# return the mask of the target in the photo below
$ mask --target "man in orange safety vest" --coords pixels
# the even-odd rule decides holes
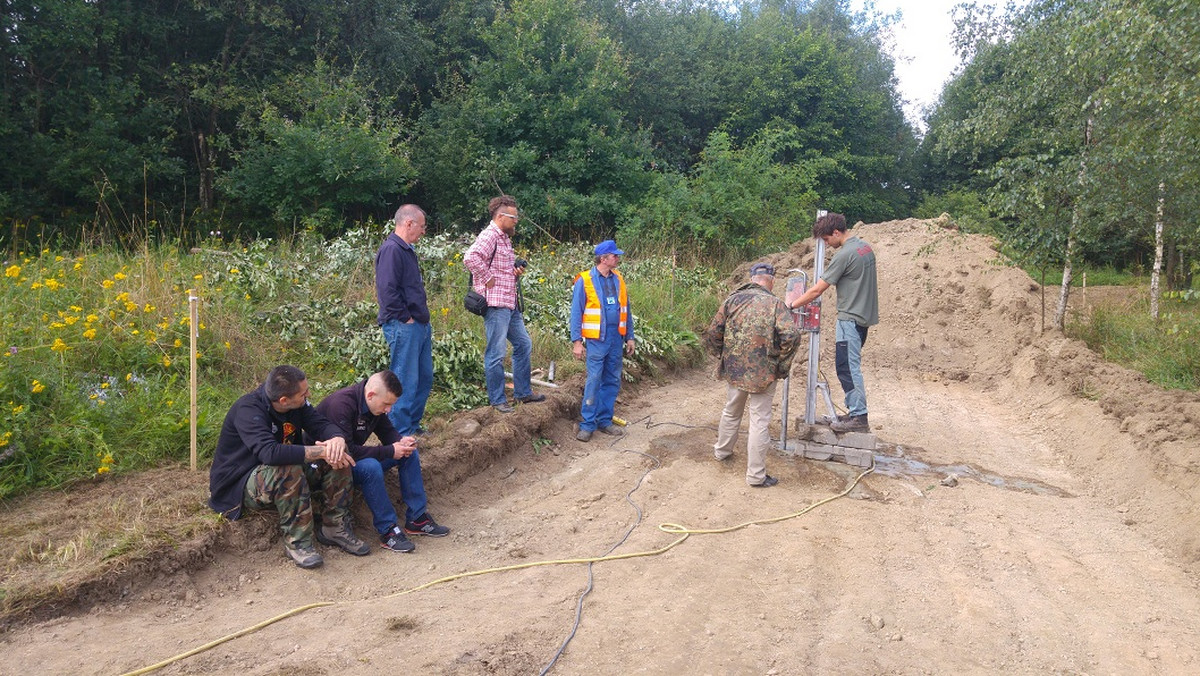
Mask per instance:
[[[627,288],[623,276],[617,269],[624,254],[612,240],[605,240],[594,248],[595,266],[578,274],[574,283],[570,322],[570,334],[576,359],[586,360],[587,378],[581,408],[581,420],[577,437],[579,441],[589,441],[594,431],[619,437],[624,433],[612,424],[613,410],[620,388],[623,358],[624,354],[633,355],[635,347],[633,314],[630,310]]]

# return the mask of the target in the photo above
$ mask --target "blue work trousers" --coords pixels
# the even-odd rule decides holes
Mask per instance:
[[[432,329],[431,324],[405,323],[392,319],[381,326],[390,351],[390,368],[402,383],[402,393],[388,415],[395,429],[403,436],[413,435],[419,428],[433,384]]]
[[[582,420],[579,427],[580,431],[590,431],[611,426],[615,402],[620,389],[625,337],[620,334],[617,325],[605,326],[604,339],[585,339],[587,376],[581,408]]]
[[[415,449],[410,456],[401,460],[366,458],[359,460],[352,469],[353,481],[360,491],[373,516],[373,524],[377,532],[382,535],[388,532],[392,525],[398,524],[398,515],[388,494],[385,483],[385,473],[393,467],[398,467],[399,482],[402,499],[406,506],[406,520],[411,523],[426,514],[427,500],[420,467],[419,452]]]
[[[503,307],[489,307],[484,318],[486,341],[486,347],[484,356],[485,379],[489,402],[493,406],[505,403],[507,399],[505,393],[504,357],[507,350],[506,341],[512,344],[512,368],[515,399],[532,396],[531,381],[531,360],[532,342],[524,323],[522,313]]]

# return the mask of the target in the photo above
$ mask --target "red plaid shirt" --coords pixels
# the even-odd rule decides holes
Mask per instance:
[[[499,228],[494,222],[490,222],[468,249],[463,260],[465,266],[473,276],[473,285],[476,291],[485,296],[488,306],[516,309],[517,305],[516,275],[514,269],[515,256],[510,237]],[[496,281],[490,289],[486,286],[491,279]]]

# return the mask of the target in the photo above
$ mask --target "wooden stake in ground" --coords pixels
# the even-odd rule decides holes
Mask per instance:
[[[193,472],[197,469],[197,421],[198,417],[197,374],[198,309],[198,299],[193,290],[189,288],[189,305],[190,329],[189,333],[190,349],[190,467]]]

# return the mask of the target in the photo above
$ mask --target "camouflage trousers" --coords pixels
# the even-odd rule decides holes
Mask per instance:
[[[313,510],[313,492],[320,491],[322,498],[321,520],[323,525],[335,528],[348,518],[352,484],[351,468],[335,470],[322,460],[316,463],[284,466],[260,465],[252,471],[246,483],[243,496],[243,508],[258,510],[273,507],[278,510],[280,527],[286,544],[294,548],[312,547],[314,533]]]

